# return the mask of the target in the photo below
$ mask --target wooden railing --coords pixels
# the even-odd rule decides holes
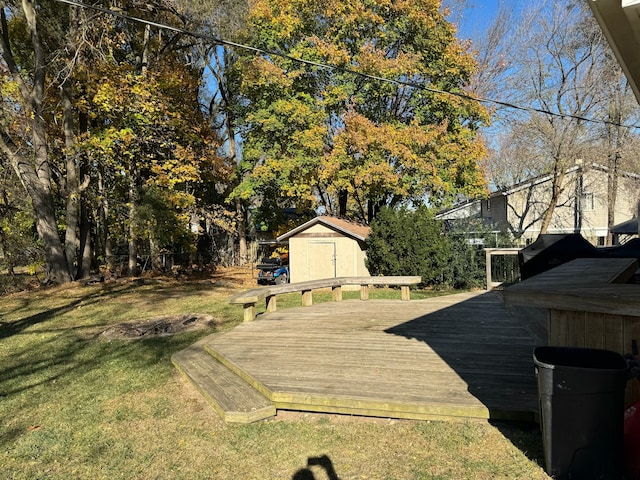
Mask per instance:
[[[497,282],[493,281],[492,268],[492,257],[495,256],[517,255],[521,248],[485,248],[486,260],[486,289],[491,290],[495,287],[500,285],[504,282]]]
[[[235,295],[228,301],[232,304],[242,304],[244,309],[244,321],[253,321],[256,315],[256,303],[266,301],[266,308],[269,313],[277,310],[277,295],[295,292],[300,292],[302,296],[302,306],[309,306],[313,305],[313,290],[328,288],[332,288],[332,301],[342,301],[342,287],[348,285],[360,285],[360,300],[369,300],[369,286],[379,285],[396,286],[401,286],[401,298],[406,301],[410,300],[410,286],[420,284],[421,276],[366,276],[364,277],[344,277],[332,278],[254,288]]]

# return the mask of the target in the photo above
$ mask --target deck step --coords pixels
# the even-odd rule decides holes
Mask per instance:
[[[194,384],[223,420],[229,423],[251,423],[275,416],[276,410],[273,404],[265,397],[238,376],[207,353],[199,342],[172,355],[172,362],[181,373]]]

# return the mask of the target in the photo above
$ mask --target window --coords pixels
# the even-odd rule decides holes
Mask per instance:
[[[583,193],[581,199],[581,210],[584,211],[593,211],[595,210],[595,206],[594,197],[593,193]]]

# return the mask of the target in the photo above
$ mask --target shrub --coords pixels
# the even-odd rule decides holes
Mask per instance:
[[[451,257],[443,272],[445,283],[453,288],[463,289],[484,288],[486,279],[486,256],[483,248],[511,246],[512,242],[504,233],[493,230],[479,220],[459,221],[449,226],[446,234],[451,246]],[[502,258],[500,264],[505,268],[504,261],[511,262],[518,259],[513,257]]]
[[[479,222],[469,221],[456,224],[445,229],[444,222],[435,219],[433,213],[427,208],[423,206],[415,210],[404,208],[396,209],[383,209],[372,223],[368,244],[366,265],[372,275],[421,275],[423,285],[442,286],[459,289],[483,288],[485,283],[485,270],[486,258],[483,247],[510,246],[510,240],[503,234],[498,234]]]
[[[372,223],[368,244],[366,265],[372,275],[421,275],[423,284],[434,285],[442,284],[444,280],[443,273],[451,254],[451,248],[449,240],[443,235],[443,223],[435,219],[432,212],[422,205],[419,209],[411,210],[405,207],[396,210],[387,208],[382,209]]]

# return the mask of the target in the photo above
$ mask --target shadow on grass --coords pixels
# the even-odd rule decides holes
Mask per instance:
[[[24,318],[14,322],[0,322],[0,340],[7,338],[20,333],[29,328],[38,324],[51,320],[54,316],[68,312],[77,307],[80,303],[84,303],[84,299],[77,299],[64,306],[55,308],[33,315]]]
[[[0,446],[5,447],[3,446],[9,445],[12,443],[22,435],[24,434],[24,430],[16,428],[11,428],[6,431],[0,430]]]
[[[61,402],[61,408],[69,408],[70,402],[79,405],[101,404],[114,397],[164,384],[174,372],[170,359],[172,354],[192,344],[204,335],[213,333],[216,327],[212,325],[207,328],[185,332],[170,336],[152,337],[135,340],[105,340],[100,334],[86,335],[87,325],[72,325],[51,329],[39,329],[27,335],[20,333],[32,326],[50,321],[81,304],[97,302],[106,293],[102,291],[79,299],[73,299],[64,305],[3,325],[2,344],[7,354],[0,366],[0,410],[12,415],[0,430],[0,446],[8,445],[27,432],[32,426],[29,422],[35,421],[41,408]],[[17,419],[17,424],[12,423],[10,419]],[[84,335],[77,331],[84,328]],[[129,290],[125,287],[118,292]]]
[[[535,462],[543,468],[545,465],[544,450],[540,428],[539,424],[531,422],[495,421],[488,422],[494,427],[529,459]]]
[[[0,322],[0,340],[16,335],[31,327],[54,319],[58,316],[69,312],[80,306],[89,306],[98,302],[105,301],[105,297],[115,294],[124,294],[134,290],[136,285],[108,285],[88,295],[79,295],[64,305],[53,308],[50,308],[36,314],[26,316],[16,321]],[[29,297],[25,296],[22,300],[21,305],[14,309],[16,311],[30,307]],[[45,291],[44,294],[54,295],[54,293]]]
[[[108,339],[101,333],[108,327],[122,320],[134,320],[182,309],[189,313],[194,305],[209,312],[218,312],[218,299],[226,295],[228,289],[210,284],[145,282],[142,286],[140,282],[114,283],[84,287],[73,285],[66,288],[49,289],[5,298],[0,305],[0,442],[0,451],[10,451],[18,445],[33,445],[40,434],[54,439],[70,425],[88,429],[104,420],[105,413],[115,415],[116,405],[120,408],[122,398],[126,405],[141,392],[154,396],[172,382],[175,371],[170,359],[172,354],[239,319],[241,315],[220,314],[221,325],[211,323],[201,329],[182,332],[167,336],[151,336],[133,340]]]
[[[323,455],[319,457],[309,457],[307,461],[307,467],[300,469],[293,475],[291,480],[316,480],[316,477],[313,472],[312,467],[319,467],[323,470],[323,474],[321,478],[328,478],[328,480],[340,480],[333,466],[333,463],[327,455]]]
[[[385,330],[389,334],[401,336],[426,343],[467,384],[467,390],[485,406],[489,414],[489,420],[517,447],[531,460],[543,466],[544,458],[538,425],[534,421],[537,410],[537,383],[535,378],[532,354],[536,341],[526,324],[529,320],[506,309],[498,293],[487,292],[422,316],[417,317]]]
[[[147,283],[143,281],[123,284],[105,284],[98,290],[88,295],[77,295],[78,298],[71,299],[67,304],[53,308],[31,315],[26,316],[16,321],[0,322],[0,340],[19,334],[33,326],[52,320],[79,307],[87,307],[100,302],[118,301],[117,296],[129,294],[135,294],[137,298],[156,297],[161,294],[164,300],[175,299],[183,299],[187,296],[196,296],[204,291],[209,292],[219,287],[208,284],[178,284]],[[29,308],[29,301],[26,295],[21,304],[14,311]],[[155,289],[140,289],[141,285],[151,286]],[[69,328],[57,329],[64,330]],[[53,329],[51,331],[58,331]]]
[[[137,340],[121,340],[103,341],[98,336],[88,339],[75,336],[65,338],[55,337],[45,342],[38,342],[37,347],[38,351],[34,351],[31,345],[11,356],[13,365],[0,368],[0,398],[26,391],[42,385],[53,384],[69,377],[77,378],[97,368],[101,368],[106,364],[122,363],[131,369],[143,369],[163,363],[169,368],[171,355],[195,342],[197,338],[214,332],[211,327],[197,331],[184,333],[173,336],[153,337]]]

